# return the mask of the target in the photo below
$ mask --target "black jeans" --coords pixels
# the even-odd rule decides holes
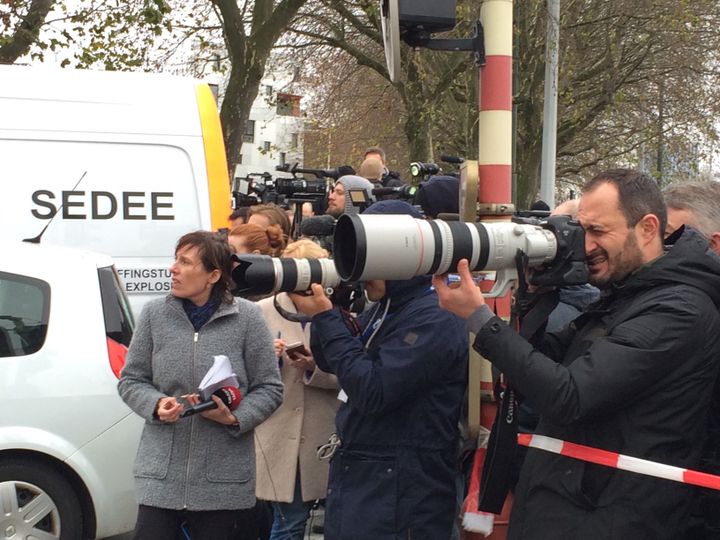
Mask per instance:
[[[185,523],[185,529],[189,535],[189,540],[230,540],[236,525],[244,529],[248,522],[254,521],[254,508],[238,510],[193,511],[164,509],[150,506],[140,505],[134,536],[134,540],[188,540],[187,536],[181,531],[181,524]]]

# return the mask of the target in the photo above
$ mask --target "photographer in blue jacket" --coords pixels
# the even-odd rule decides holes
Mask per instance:
[[[387,540],[399,538],[432,539],[449,538],[455,514],[455,464],[457,455],[458,422],[467,382],[468,335],[464,321],[438,307],[438,300],[428,275],[404,281],[365,281],[366,295],[377,303],[358,317],[356,326],[330,300],[319,285],[313,285],[312,296],[292,295],[299,310],[312,317],[311,347],[318,367],[336,375],[345,399],[337,414],[336,423],[339,444],[332,458],[326,507],[325,536],[327,540]],[[408,214],[420,218],[420,213],[404,201],[388,200],[371,205],[364,213]]]

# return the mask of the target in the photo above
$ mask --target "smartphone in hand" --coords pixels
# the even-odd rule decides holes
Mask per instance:
[[[307,354],[305,345],[301,342],[296,342],[285,346],[285,351],[290,358],[294,359],[298,357],[298,354],[303,355]]]

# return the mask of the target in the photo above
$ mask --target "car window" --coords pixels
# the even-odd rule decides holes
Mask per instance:
[[[105,267],[98,269],[105,324],[107,337],[124,346],[129,346],[133,331],[134,323],[132,312],[114,267]]]
[[[15,274],[0,272],[0,357],[9,357],[33,354],[42,348],[47,332],[50,297],[50,289],[49,284],[41,280]]]

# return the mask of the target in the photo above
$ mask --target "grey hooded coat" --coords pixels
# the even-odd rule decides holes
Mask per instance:
[[[121,397],[131,409],[146,421],[136,459],[134,471],[139,504],[170,509],[185,509],[196,511],[250,508],[255,502],[255,462],[253,429],[272,414],[282,401],[282,388],[270,333],[257,305],[238,299],[233,305],[221,304],[208,322],[197,333],[183,310],[182,301],[170,295],[149,303],[141,313],[118,386]],[[202,379],[213,363],[214,355],[227,355],[239,382],[242,400],[233,412],[239,422],[239,426],[225,426],[197,415],[180,419],[174,423],[162,423],[153,417],[157,401],[164,396],[178,396],[195,392]]]

